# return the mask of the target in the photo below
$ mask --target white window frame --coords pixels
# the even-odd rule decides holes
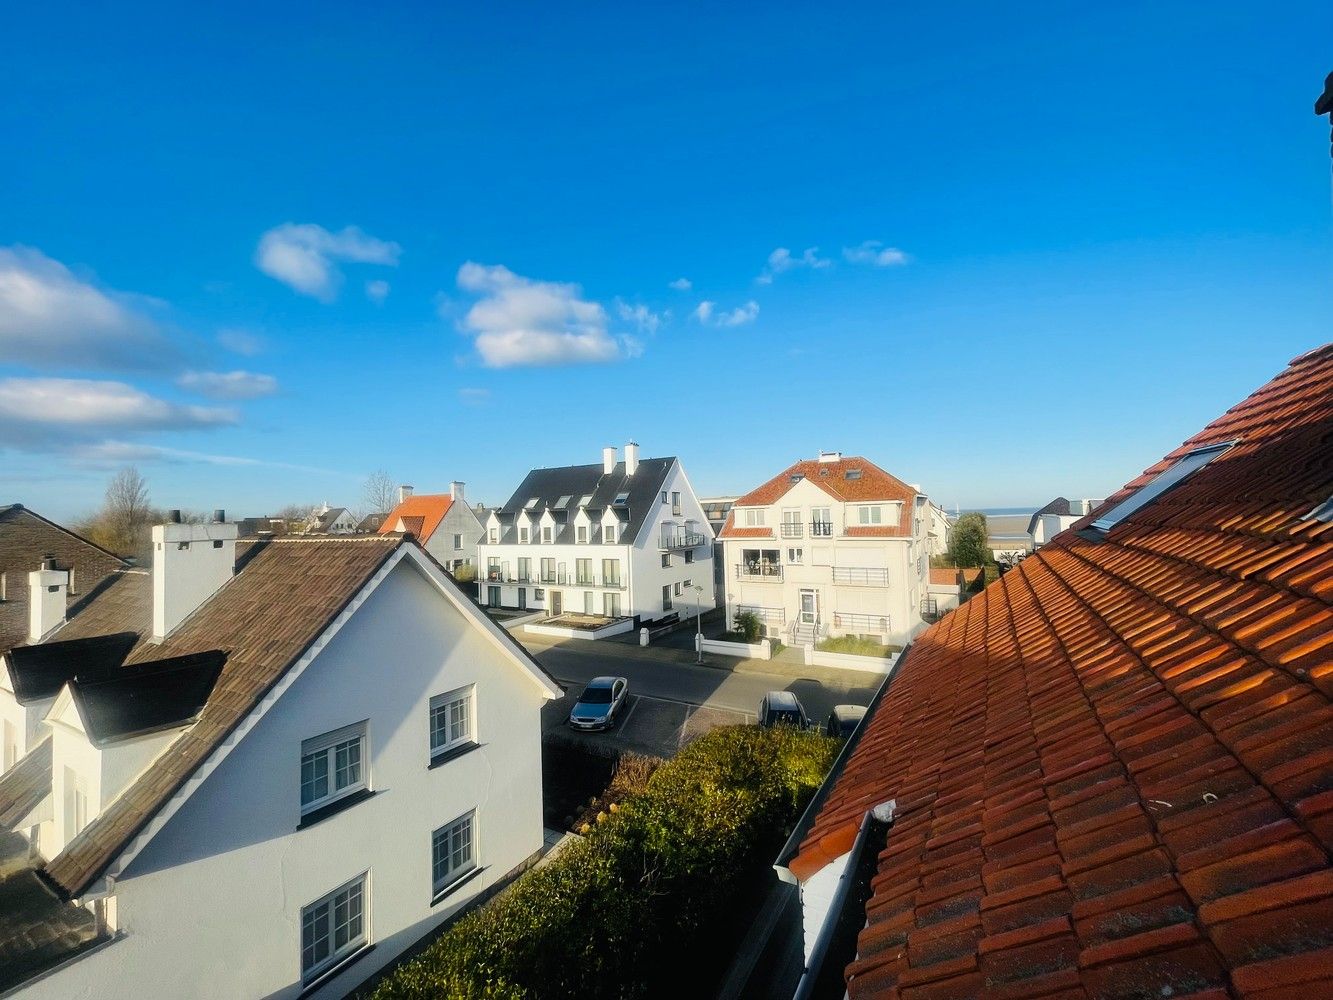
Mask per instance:
[[[519,527],[519,544],[528,544],[529,540],[529,529],[526,527]]]
[[[789,547],[787,551],[788,555],[788,563],[794,565],[799,565],[803,564],[803,547]]]
[[[550,544],[552,541],[552,528],[549,526],[543,526],[541,538],[543,544]]]
[[[858,525],[865,526],[879,525],[883,524],[883,507],[878,505],[863,505],[858,507]]]
[[[465,746],[477,744],[476,707],[475,684],[470,684],[432,697],[429,703],[428,717],[429,751],[432,760]],[[456,705],[462,705],[461,717],[456,717],[454,711]],[[463,728],[462,732],[455,736],[455,728],[461,724]]]
[[[437,899],[480,867],[480,856],[477,817],[475,808],[431,833],[431,869],[433,898]],[[458,849],[452,841],[447,845],[447,858],[451,864],[441,872],[437,855],[442,840],[466,831],[466,845],[468,857],[455,866],[452,860]]]
[[[765,526],[765,510],[762,508],[746,508],[743,513],[744,515],[745,527],[761,527]]]
[[[307,985],[317,980],[351,956],[371,943],[370,928],[370,885],[369,870],[338,886],[334,890],[302,907],[298,942],[303,985]],[[328,955],[307,965],[306,948],[307,915],[315,919],[315,911],[324,908],[324,918],[327,922]],[[352,890],[357,890],[359,911],[359,934],[349,936],[340,947],[337,943],[338,927],[338,896],[348,894],[346,905],[350,908]]]
[[[576,528],[576,544],[586,544],[588,541],[588,529],[586,525],[578,525]]]
[[[456,532],[453,536],[453,548],[456,550],[461,550],[463,546],[462,543],[462,534]]]
[[[303,741],[301,745],[299,779],[300,809],[303,816],[350,795],[370,787],[369,770],[368,719]],[[307,759],[324,761],[325,794],[304,802]],[[338,788],[338,750],[353,745],[357,748],[357,778]],[[312,775],[317,765],[312,763]]]
[[[612,525],[606,525],[603,530],[603,536],[605,544],[616,544],[616,527]]]

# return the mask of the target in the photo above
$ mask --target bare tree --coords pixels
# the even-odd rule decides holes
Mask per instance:
[[[367,478],[363,491],[363,501],[367,508],[366,513],[386,514],[396,505],[396,489],[393,481],[387,472],[381,469],[374,472]]]
[[[106,548],[123,555],[144,556],[150,552],[149,532],[155,513],[150,505],[147,482],[134,466],[122,468],[108,483],[102,508],[80,523],[80,530],[92,540]]]

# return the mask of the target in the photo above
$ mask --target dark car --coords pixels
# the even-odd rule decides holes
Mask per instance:
[[[628,685],[627,679],[622,677],[603,676],[592,678],[570,711],[568,723],[572,728],[588,731],[606,730],[612,727],[626,701]]]
[[[760,701],[758,713],[758,725],[766,728],[778,725],[792,725],[803,729],[808,727],[809,721],[805,710],[795,695],[789,691],[769,691]]]
[[[839,738],[849,738],[865,716],[867,709],[863,706],[846,704],[834,706],[826,722],[825,731],[828,736]]]

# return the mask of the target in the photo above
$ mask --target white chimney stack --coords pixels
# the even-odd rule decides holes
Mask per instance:
[[[836,463],[842,461],[842,453],[837,451],[823,451],[821,450],[818,457],[819,463]]]
[[[605,447],[603,450],[603,464],[604,474],[609,475],[614,471],[617,463],[616,449],[613,447]]]
[[[400,504],[413,495],[414,486],[404,484],[398,487],[398,501]]]
[[[49,556],[43,559],[39,569],[29,573],[29,643],[37,643],[65,620],[68,592],[69,572],[55,569],[54,559]]]
[[[631,440],[625,447],[625,463],[627,476],[633,476],[637,469],[639,462],[639,447],[636,442]]]
[[[458,481],[452,481],[450,484],[450,495],[453,501],[461,503],[464,502],[464,493],[465,483]]]
[[[153,553],[153,641],[164,640],[192,613],[215,593],[234,573],[238,525],[226,523],[222,511],[215,512],[215,522],[207,524],[183,524],[179,522],[179,511],[171,511],[169,523],[152,527]]]

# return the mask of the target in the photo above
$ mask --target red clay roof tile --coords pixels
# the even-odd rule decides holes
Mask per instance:
[[[1311,997],[1333,979],[1333,867],[1333,524],[1305,518],[1333,494],[1333,347],[1332,343],[1307,354],[1109,499],[1106,504],[937,624],[912,646],[831,787],[791,869],[804,879],[821,867],[821,843],[834,830],[855,828],[874,804],[896,797],[899,811],[873,878],[859,960],[846,969],[850,997],[1040,996],[1064,989],[1088,996],[1276,996],[1285,989]],[[1202,469],[1099,536],[1077,533],[1192,448],[1224,441],[1237,442]],[[796,465],[739,503],[771,503],[787,490]]]

